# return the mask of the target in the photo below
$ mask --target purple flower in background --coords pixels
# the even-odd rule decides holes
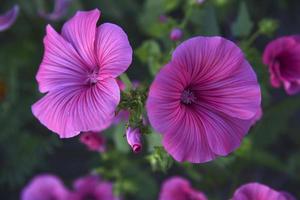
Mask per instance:
[[[265,185],[258,183],[249,183],[244,185],[243,185],[235,191],[234,195],[232,199],[233,200],[280,200],[295,200],[295,198],[290,195],[291,194],[279,192]]]
[[[46,175],[40,175],[35,177],[23,190],[21,196],[21,200],[69,200],[68,196],[69,192],[65,187],[58,177],[52,175],[48,175],[44,174]]]
[[[89,150],[93,151],[104,152],[106,149],[106,142],[105,138],[101,133],[93,132],[85,132],[80,135],[80,142],[84,144],[88,147]]]
[[[170,178],[164,182],[160,192],[159,199],[160,200],[207,200],[206,196],[203,193],[192,188],[190,184],[186,179],[179,177],[173,177],[171,178]]]
[[[263,61],[269,68],[271,85],[276,88],[279,88],[282,84],[287,94],[292,95],[300,92],[300,56],[299,58],[300,52],[300,36],[286,36],[277,39],[273,41],[268,44],[264,51],[263,57]]]
[[[238,148],[243,138],[253,123],[253,119],[260,109],[261,95],[260,88],[257,81],[256,75],[239,48],[232,42],[220,37],[195,37],[184,42],[176,48],[172,56],[172,60],[160,70],[150,88],[146,106],[149,120],[155,130],[163,135],[163,145],[167,152],[173,156],[177,161],[187,161],[195,163],[202,163],[212,160],[218,156],[225,156]]]
[[[166,23],[168,19],[169,18],[165,15],[163,14],[159,16],[159,22],[162,23]]]
[[[0,15],[0,32],[3,31],[7,30],[9,28],[13,25],[19,13],[19,7],[20,6],[16,5],[11,9],[7,11],[7,12],[2,15]]]
[[[183,34],[182,30],[179,28],[173,28],[170,33],[170,39],[174,41],[180,40],[182,38]]]
[[[139,129],[140,128],[135,128],[135,129],[128,127],[126,131],[126,136],[128,144],[130,145],[133,151],[133,152],[138,153],[142,150],[141,133]]]
[[[71,2],[71,0],[53,0],[54,2],[54,9],[51,13],[47,13],[45,10],[41,9],[39,12],[40,16],[46,19],[54,21],[57,20],[61,19],[66,13],[69,6]]]
[[[69,198],[71,200],[117,200],[118,198],[114,196],[113,191],[113,185],[112,183],[101,180],[99,177],[95,176],[86,176],[75,181],[74,184],[74,191]]]
[[[113,121],[115,110],[120,100],[120,90],[115,78],[128,68],[132,59],[132,50],[125,32],[118,25],[107,23],[100,25],[97,29],[96,25],[101,12],[97,9],[85,12],[80,11],[63,26],[61,35],[56,32],[49,24],[47,27],[47,34],[44,39],[45,51],[44,56],[36,77],[39,85],[40,92],[47,93],[44,97],[32,106],[32,112],[38,118],[41,123],[54,132],[58,133],[61,138],[67,138],[75,136],[81,132],[86,132],[95,130],[99,131],[108,127]]]
[[[202,4],[206,1],[204,0],[196,0],[196,3],[198,4]]]

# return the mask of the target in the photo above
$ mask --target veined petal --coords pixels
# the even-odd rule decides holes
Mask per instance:
[[[32,106],[32,112],[40,121],[43,124],[51,130],[59,134],[61,138],[69,138],[78,135],[81,131],[100,130],[108,127],[111,123],[113,119],[115,110],[120,100],[120,93],[118,85],[114,79],[106,79],[98,82],[98,83],[92,87],[72,87],[64,88],[59,90],[51,91],[44,97]]]
[[[252,118],[255,114],[260,104],[260,89],[254,72],[249,64],[245,59],[239,48],[232,42],[219,37],[196,37],[186,41],[176,48],[173,54],[172,62],[175,67],[179,67],[183,71],[188,74],[193,90],[197,91],[197,95],[201,104],[201,100],[209,101],[211,106],[231,116],[246,119]]]
[[[44,39],[45,51],[44,55],[43,60],[39,68],[36,78],[39,84],[39,88],[40,92],[44,93],[53,90],[58,89],[69,86],[77,86],[85,84],[85,74],[87,73],[87,69],[82,61],[82,60],[70,43],[66,42],[49,24],[46,29],[47,33]]]
[[[0,32],[5,30],[11,27],[12,25],[15,21],[19,13],[19,7],[20,6],[16,5],[14,7],[2,15],[0,17]]]
[[[180,162],[187,161],[194,163],[200,163],[207,162],[214,159],[217,155],[212,151],[209,145],[206,131],[203,123],[206,123],[202,119],[194,110],[194,108],[190,108],[182,107],[178,117],[174,119],[175,123],[171,126],[169,126],[169,131],[164,134],[163,139],[163,144],[168,153],[171,154],[174,159]]]
[[[232,152],[239,147],[242,140],[244,136],[248,131],[252,123],[252,119],[246,120],[231,117],[218,112],[215,113],[207,109],[208,107],[205,103],[204,105],[199,106],[195,109],[202,121],[203,130],[203,134],[207,136],[208,143],[212,152],[217,155],[221,156],[225,156]]]
[[[98,63],[99,68],[100,66],[100,77],[107,77],[105,76],[116,77],[122,73],[127,70],[127,69],[131,63],[132,59],[132,49],[129,43],[126,33],[122,29],[122,28],[114,24],[109,23],[105,23],[98,27],[95,45],[96,47],[96,52]]]
[[[65,23],[62,29],[62,35],[65,39],[71,43],[88,66],[92,69],[96,67],[97,63],[95,58],[94,47],[96,31],[96,25],[98,20],[100,16],[100,11],[97,9],[90,11],[78,11],[75,16]]]

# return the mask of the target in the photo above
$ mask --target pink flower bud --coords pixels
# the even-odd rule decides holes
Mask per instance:
[[[183,34],[182,30],[179,28],[173,28],[170,34],[170,39],[174,41],[180,40],[182,38]]]
[[[80,135],[80,142],[86,145],[87,146],[89,150],[94,151],[104,152],[106,149],[105,145],[106,141],[104,137],[100,134],[95,132],[85,132]]]
[[[126,136],[128,144],[130,145],[133,151],[133,152],[138,153],[140,152],[142,148],[141,139],[141,133],[139,129],[137,128],[133,129],[129,127],[126,131]]]

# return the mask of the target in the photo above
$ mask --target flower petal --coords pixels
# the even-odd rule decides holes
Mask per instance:
[[[94,47],[96,31],[96,25],[98,20],[100,16],[100,11],[97,9],[90,11],[78,11],[75,16],[65,23],[62,29],[62,36],[73,45],[83,59],[89,67],[93,69],[97,65],[94,53],[95,48]]]
[[[252,124],[252,119],[247,120],[243,120],[238,118],[234,118],[223,114],[219,112],[215,113],[207,109],[208,107],[205,103],[195,109],[198,113],[198,114],[202,121],[203,132],[207,137],[208,142],[211,150],[217,155],[226,156],[237,148],[239,147],[244,135],[248,132],[249,129]]]
[[[39,12],[40,16],[46,19],[54,21],[58,20],[63,17],[66,13],[67,9],[71,2],[71,0],[54,0],[54,9],[51,13],[47,13],[45,10],[40,10]]]
[[[198,101],[205,101],[210,103],[211,107],[233,117],[236,117],[244,119],[250,119],[255,115],[259,107],[261,99],[260,96],[261,95],[259,86],[254,72],[249,64],[245,59],[239,48],[233,43],[220,37],[196,37],[186,41],[176,48],[173,54],[172,62],[182,68],[182,71],[186,71],[193,85],[193,89],[197,91],[197,96],[201,99]]]
[[[159,132],[163,134],[168,131],[170,126],[177,126],[175,125],[181,121],[176,119],[180,117],[181,108],[180,110],[180,102],[181,92],[184,88],[186,84],[189,84],[188,79],[188,75],[185,71],[181,72],[180,68],[174,67],[170,64],[166,64],[156,76],[150,88],[146,106],[148,111],[147,113],[152,126]]]
[[[6,30],[12,26],[16,19],[19,13],[19,7],[20,6],[16,5],[11,9],[7,11],[7,12],[0,16],[0,32]]]
[[[176,125],[169,126],[169,131],[164,134],[163,139],[163,144],[168,153],[171,154],[174,159],[180,162],[187,161],[194,163],[200,163],[207,162],[214,159],[217,155],[211,151],[208,141],[205,128],[202,119],[198,115],[192,108],[182,107],[178,115],[174,120]]]
[[[116,77],[122,73],[127,70],[127,69],[131,63],[132,59],[132,49],[129,43],[126,33],[122,29],[122,28],[114,24],[109,23],[105,23],[98,27],[97,32],[96,41],[95,46],[96,44],[96,52],[98,61],[98,65],[100,68],[100,77],[107,77],[105,76]]]
[[[259,183],[249,183],[242,186],[236,190],[232,199],[233,200],[278,200],[286,200],[286,198],[278,192],[267,186]]]
[[[120,93],[118,85],[114,79],[105,79],[98,83],[92,87],[74,87],[64,88],[59,90],[51,91],[44,97],[32,106],[33,113],[40,121],[43,124],[51,130],[59,134],[61,138],[69,138],[78,135],[80,131],[100,130],[108,127],[111,123],[113,119],[115,109],[119,102],[120,98]]]
[[[35,200],[48,199],[52,199],[67,200],[70,192],[69,192],[58,177],[48,174],[45,174],[37,176],[23,189],[21,197],[22,200]]]
[[[88,70],[80,57],[76,51],[71,44],[66,41],[49,25],[46,27],[47,34],[44,39],[45,51],[43,59],[38,72],[36,78],[39,84],[39,88],[40,92],[44,93],[53,90],[62,88],[68,86],[74,86],[83,85],[85,82],[85,75]]]

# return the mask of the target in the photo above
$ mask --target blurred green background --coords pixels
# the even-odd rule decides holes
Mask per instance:
[[[20,5],[20,13],[14,25],[8,30],[0,33],[0,199],[11,200],[19,199],[20,191],[29,180],[37,174],[46,172],[58,175],[69,187],[75,178],[85,175],[92,170],[100,173],[104,178],[115,182],[116,191],[124,194],[125,199],[140,200],[152,200],[157,199],[161,183],[165,179],[173,175],[180,175],[188,178],[195,187],[205,192],[210,199],[230,199],[235,188],[246,182],[257,181],[278,189],[288,191],[300,198],[300,112],[300,96],[288,97],[282,89],[271,89],[268,80],[268,72],[261,62],[261,53],[268,42],[278,36],[296,34],[300,34],[300,0],[208,0],[202,5],[195,5],[193,0],[73,0],[66,15],[60,21],[52,22],[39,17],[37,13],[40,6],[46,6],[48,10],[52,10],[53,2],[48,0],[0,0],[0,12],[4,12],[16,3]],[[263,93],[264,116],[251,130],[239,150],[228,157],[219,159],[205,164],[173,163],[171,158],[154,148],[159,142],[159,136],[152,134],[146,136],[144,151],[138,155],[131,153],[123,137],[124,131],[124,123],[114,127],[104,132],[108,139],[108,152],[102,155],[88,151],[86,147],[79,142],[78,137],[61,140],[38,122],[33,116],[30,109],[31,105],[42,96],[38,91],[35,76],[43,54],[43,45],[42,40],[45,34],[45,26],[49,23],[59,31],[65,21],[73,15],[76,10],[87,10],[97,8],[103,12],[99,23],[110,22],[118,24],[126,31],[135,53],[133,63],[127,73],[132,80],[138,80],[144,83],[151,83],[154,74],[170,58],[170,51],[177,45],[168,38],[171,27],[180,26],[184,27],[184,38],[199,35],[219,35],[240,43],[258,75]],[[255,32],[260,29],[261,20],[270,18],[278,21],[278,30],[273,24],[270,33],[260,35],[250,46],[244,45]],[[159,15],[168,15],[168,20],[164,23],[159,21]]]

